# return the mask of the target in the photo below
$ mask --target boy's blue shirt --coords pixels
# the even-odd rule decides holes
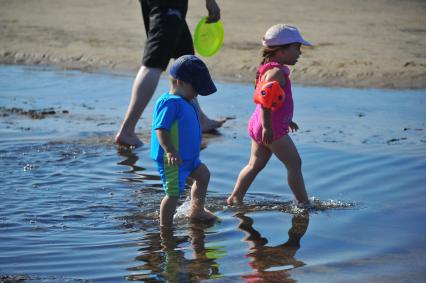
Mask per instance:
[[[178,152],[182,160],[193,160],[199,156],[201,146],[202,134],[201,127],[198,114],[194,104],[177,95],[165,93],[156,101],[154,109],[154,115],[152,127],[151,144],[151,159],[158,161],[163,162],[164,158],[164,151],[159,142],[156,133],[156,129],[164,129],[168,130],[173,144]]]

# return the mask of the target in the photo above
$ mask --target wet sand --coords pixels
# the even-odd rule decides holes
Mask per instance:
[[[293,197],[285,181],[285,169],[274,157],[256,179],[246,197],[246,205],[232,208],[225,206],[225,199],[231,191],[239,171],[247,162],[250,144],[246,131],[246,122],[254,105],[247,97],[252,92],[252,85],[218,82],[218,95],[200,98],[208,114],[213,115],[220,107],[221,115],[232,117],[217,134],[204,135],[204,148],[200,156],[212,173],[206,205],[222,219],[213,226],[193,225],[179,217],[173,233],[161,233],[158,227],[158,210],[163,191],[154,162],[150,161],[148,145],[133,151],[114,147],[112,139],[127,103],[120,94],[131,88],[133,76],[127,76],[11,66],[1,66],[0,75],[0,165],[2,186],[0,190],[0,279],[52,282],[118,282],[133,281],[158,282],[198,282],[204,280],[216,282],[421,282],[425,277],[426,247],[424,219],[426,154],[425,91],[403,91],[314,88],[295,86],[296,120],[302,130],[296,134],[291,134],[302,157],[304,175],[310,197],[315,197],[314,209],[300,212],[292,203]],[[150,115],[146,114],[138,125],[138,133],[145,141],[149,140]],[[168,80],[161,80],[156,95],[168,89]],[[145,113],[152,113],[152,102]],[[224,99],[240,103],[223,103]],[[185,205],[185,196],[179,201]]]
[[[225,43],[219,54],[211,58],[205,58],[216,79],[252,82],[259,59],[260,40],[267,28],[275,23],[284,22],[298,26],[306,38],[315,44],[315,48],[304,48],[303,55],[292,74],[294,82],[304,85],[379,88],[426,88],[426,17],[426,1],[396,1],[386,0],[366,1],[348,0],[314,1],[310,0],[294,1],[268,0],[247,2],[243,0],[218,1],[222,12],[222,20],[225,27]],[[140,65],[145,39],[145,34],[138,1],[134,0],[55,1],[51,0],[32,1],[28,0],[15,1],[1,0],[0,21],[0,63],[15,64],[51,64],[68,69],[104,70],[134,74]],[[206,14],[204,2],[191,1],[187,20],[192,31],[199,19]]]

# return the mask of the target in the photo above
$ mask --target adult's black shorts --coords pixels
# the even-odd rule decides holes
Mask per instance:
[[[191,34],[185,20],[188,7],[188,0],[139,0],[141,5],[142,12],[147,38],[142,62],[145,67],[166,69],[171,58],[177,58],[183,55],[194,54],[194,48]]]

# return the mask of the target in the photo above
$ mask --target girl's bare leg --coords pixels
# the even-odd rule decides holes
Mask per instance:
[[[231,205],[241,203],[247,191],[257,175],[266,165],[270,158],[272,154],[271,150],[264,146],[252,140],[251,153],[250,159],[248,163],[241,171],[238,177],[236,184],[232,193],[227,200],[228,205]]]
[[[302,162],[298,152],[291,138],[287,134],[280,139],[275,141],[268,146],[278,159],[283,162],[287,169],[288,173],[288,184],[292,191],[295,196],[298,203],[308,203],[308,196],[306,190],[301,168]]]

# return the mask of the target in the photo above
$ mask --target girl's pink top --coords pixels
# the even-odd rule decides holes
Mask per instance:
[[[289,133],[289,124],[292,120],[293,115],[294,107],[291,88],[291,83],[289,77],[290,69],[286,66],[280,64],[276,62],[270,62],[260,66],[258,70],[259,74],[258,79],[259,81],[265,73],[267,71],[272,68],[277,67],[281,69],[286,82],[284,89],[285,95],[284,101],[283,105],[279,108],[271,112],[271,116],[272,128],[274,134],[273,141],[277,140]],[[261,105],[258,104],[248,123],[248,132],[251,138],[257,142],[262,144],[262,120],[261,116],[262,110]],[[256,80],[256,85],[258,82]]]

